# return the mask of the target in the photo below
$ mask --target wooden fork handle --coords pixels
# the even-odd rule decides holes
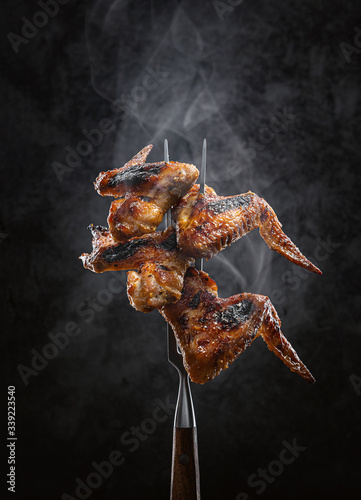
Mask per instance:
[[[200,500],[200,491],[199,468],[197,436],[196,427],[188,428],[179,428],[175,427],[173,437],[172,477],[171,478],[171,500]]]

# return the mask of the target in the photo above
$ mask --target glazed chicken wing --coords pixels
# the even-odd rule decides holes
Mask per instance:
[[[165,212],[163,208],[148,197],[141,196],[137,197],[130,197],[117,199],[111,203],[109,214],[107,220],[110,232],[116,241],[124,241],[135,236],[140,236],[155,232],[162,220]]]
[[[122,168],[100,173],[95,182],[96,191],[103,196],[113,196],[119,198],[111,204],[108,220],[109,230],[114,239],[118,241],[123,241],[127,238],[153,232],[161,222],[166,211],[177,203],[186,194],[196,181],[199,173],[195,165],[171,161],[145,164],[145,160],[151,149],[151,145],[143,149],[129,162]]]
[[[172,216],[176,223],[178,245],[184,253],[195,258],[210,258],[258,226],[261,235],[271,249],[275,250],[292,262],[308,270],[319,274],[323,273],[307,259],[281,229],[282,226],[273,210],[267,202],[250,191],[244,194],[226,197],[218,196],[214,190],[206,185],[206,194],[199,194],[199,185],[195,185],[172,211]]]
[[[156,261],[148,261],[143,264],[139,270],[128,272],[127,287],[127,293],[130,304],[137,310],[146,313],[170,303],[177,301],[181,296],[181,291],[183,287],[184,277],[189,262],[182,259],[165,259],[160,263]]]
[[[94,186],[97,192],[102,196],[109,196],[118,197],[127,193],[127,187],[122,184],[118,185],[117,180],[117,175],[122,172],[124,178],[124,173],[129,168],[128,173],[130,174],[138,169],[145,164],[146,159],[153,147],[152,145],[148,145],[138,153],[121,168],[114,169],[104,172],[100,172],[94,184]],[[131,179],[131,175],[128,176],[129,187],[132,187]]]
[[[84,254],[80,257],[85,268],[97,273],[120,270],[137,270],[128,274],[128,295],[132,306],[141,311],[147,312],[179,299],[183,285],[184,275],[188,267],[195,260],[180,253],[177,248],[175,231],[173,227],[169,227],[166,231],[158,232],[140,237],[135,237],[123,243],[116,242],[107,229],[101,226],[91,227],[93,238],[92,244],[93,248],[91,254]]]
[[[281,323],[273,306],[268,297],[246,293],[238,294],[225,299],[217,297],[217,287],[215,283],[206,273],[190,267],[186,274],[181,298],[178,302],[164,306],[160,311],[173,330],[182,353],[184,365],[192,381],[202,384],[212,379],[229,366],[258,336],[262,336],[268,347],[272,351],[293,371],[300,375],[309,382],[315,382],[313,377],[282,333],[280,329]]]

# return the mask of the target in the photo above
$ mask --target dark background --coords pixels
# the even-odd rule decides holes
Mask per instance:
[[[177,373],[166,361],[165,324],[158,312],[145,315],[132,309],[125,294],[108,292],[114,273],[96,275],[84,270],[77,256],[92,247],[88,224],[105,224],[110,201],[96,195],[92,183],[99,171],[121,166],[146,144],[155,145],[149,160],[160,161],[164,137],[169,139],[171,159],[200,164],[202,138],[208,139],[208,181],[222,196],[254,190],[274,207],[286,233],[324,273],[323,277],[308,274],[270,250],[256,231],[205,264],[205,269],[217,281],[221,297],[245,291],[269,295],[280,316],[284,333],[318,381],[313,387],[291,372],[259,340],[215,380],[203,386],[192,385],[198,426],[202,498],[207,500],[250,499],[359,499],[361,494],[360,355],[361,344],[359,275],[360,221],[359,204],[361,144],[360,83],[361,54],[355,43],[355,26],[361,27],[361,9],[357,1],[302,1],[184,2],[70,1],[15,52],[7,36],[11,32],[21,36],[24,16],[31,21],[40,8],[37,2],[10,2],[2,6],[1,29],[2,162],[0,231],[2,331],[5,374],[3,378],[2,405],[5,410],[7,385],[16,385],[16,493],[8,497],[29,500],[59,500],[64,492],[76,499],[76,478],[85,481],[93,470],[92,461],[103,462],[115,448],[122,452],[126,460],[89,498],[137,500],[169,498],[172,416],[155,428],[134,453],[119,438],[133,426],[146,425],[160,401],[176,401]],[[20,377],[21,366],[31,368],[33,349],[40,353],[50,341],[48,335],[63,332],[68,321],[75,321],[82,331],[37,374]],[[266,468],[294,438],[305,449],[260,495],[246,480],[260,468]],[[67,147],[75,149],[84,138],[82,131],[96,129],[106,117],[115,125],[90,152],[65,171]],[[269,128],[278,112],[292,118],[274,135]]]

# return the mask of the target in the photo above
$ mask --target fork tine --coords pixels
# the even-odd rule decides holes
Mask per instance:
[[[206,169],[207,142],[205,138],[204,138],[203,142],[202,155],[200,172],[199,177],[199,193],[204,195],[205,191]],[[203,271],[203,259],[196,259],[195,263],[195,267],[200,270]]]
[[[199,193],[203,194],[205,193],[205,189],[206,169],[206,162],[207,146],[207,142],[205,137],[203,141],[202,157],[201,164],[201,168],[199,177],[200,181],[200,186]]]
[[[168,163],[169,161],[169,154],[168,141],[166,138],[164,141],[164,162]],[[166,212],[165,217],[165,228],[169,227],[169,226],[171,223],[171,209],[170,209]]]
[[[181,354],[179,353],[177,343],[174,335],[168,323],[167,324],[167,342],[168,360],[178,371],[184,369]],[[166,138],[164,141],[164,160],[166,163],[169,162],[169,155],[168,142]],[[167,229],[171,223],[171,209],[169,209],[166,214],[165,219],[165,223]]]
[[[181,373],[186,373],[183,363],[182,356],[178,346],[174,335],[172,330],[167,323],[167,339],[168,361]],[[200,194],[205,192],[206,163],[207,143],[206,138],[204,138],[203,143],[202,155],[200,172],[199,176],[200,182]],[[164,141],[164,161],[169,163],[169,157],[168,142],[166,138]],[[171,223],[171,210],[167,210],[165,221],[166,223],[166,229]],[[196,259],[195,267],[203,271],[203,259]]]
[[[165,162],[169,162],[169,156],[168,141],[166,138],[164,141],[164,160]]]

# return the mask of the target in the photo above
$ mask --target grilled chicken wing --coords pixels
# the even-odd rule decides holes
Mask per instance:
[[[161,222],[166,211],[177,203],[186,194],[196,181],[199,173],[194,165],[176,162],[163,162],[146,164],[145,160],[151,149],[151,145],[143,149],[129,162],[122,168],[100,173],[95,182],[95,187],[98,193],[103,196],[112,196],[120,198],[112,202],[108,219],[109,231],[115,240],[122,241],[127,238],[153,232]]]
[[[130,183],[129,187],[132,187],[131,181],[132,179],[130,173],[138,169],[138,173],[141,166],[145,164],[146,159],[153,147],[152,145],[148,145],[138,153],[121,168],[119,168],[100,173],[94,183],[94,186],[97,192],[102,196],[111,196],[118,197],[127,193],[127,186],[124,186],[124,178],[123,185],[118,185],[117,180],[118,174],[129,169],[128,182]]]
[[[91,254],[84,254],[80,257],[85,268],[97,273],[118,270],[137,270],[128,274],[128,295],[132,306],[141,311],[147,312],[179,299],[183,285],[184,275],[188,267],[195,260],[180,253],[177,248],[175,231],[173,226],[162,232],[158,232],[140,237],[135,237],[123,243],[116,242],[107,229],[101,226],[91,227],[93,238],[93,249]]]
[[[185,275],[184,286],[180,300],[173,304],[169,304],[163,307],[160,312],[172,327],[183,356],[184,365],[192,381],[202,384],[212,379],[229,366],[253,341],[257,336],[261,335],[268,347],[272,351],[293,371],[300,375],[309,382],[315,382],[314,378],[300,359],[280,330],[281,323],[273,306],[268,298],[264,296],[244,293],[223,299],[218,297],[216,284],[206,273],[190,267]]]
[[[128,272],[127,289],[127,294],[131,305],[137,310],[146,313],[158,308],[162,307],[166,304],[179,300],[183,286],[184,279],[184,275],[190,262],[183,259],[176,259],[172,258],[163,260],[161,264],[155,261],[147,262],[142,265],[139,271],[132,271]]]
[[[115,240],[120,241],[124,241],[135,236],[140,236],[155,232],[161,222],[166,211],[155,202],[148,197],[141,196],[141,197],[120,198],[112,202],[107,220],[110,232]]]
[[[176,222],[178,246],[186,254],[196,258],[210,258],[258,226],[261,235],[270,248],[276,251],[292,262],[310,271],[320,274],[323,273],[306,258],[281,229],[282,226],[273,210],[267,202],[250,191],[244,194],[226,197],[218,196],[214,190],[206,185],[206,193],[199,195],[199,185],[195,185],[172,211],[172,217]]]

